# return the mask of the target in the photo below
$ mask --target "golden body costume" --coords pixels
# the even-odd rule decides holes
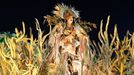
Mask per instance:
[[[55,6],[55,10],[53,12],[54,15],[52,16],[45,16],[45,17],[47,20],[49,25],[55,25],[50,34],[48,43],[49,43],[51,54],[50,52],[49,59],[48,57],[50,63],[59,64],[63,64],[65,69],[64,75],[79,75],[83,74],[84,71],[87,67],[86,68],[83,66],[87,64],[85,63],[90,63],[90,53],[88,43],[89,43],[88,36],[85,30],[81,27],[80,23],[75,20],[79,19],[79,12],[74,9],[74,8],[66,6],[67,5],[61,4],[59,4]]]

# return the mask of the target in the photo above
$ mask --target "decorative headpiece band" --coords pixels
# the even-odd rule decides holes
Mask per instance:
[[[58,17],[63,18],[61,19],[66,19],[71,16],[75,18],[78,18],[79,16],[79,11],[76,11],[73,7],[69,7],[65,5],[63,3],[61,4],[57,4],[55,7],[55,9],[52,13]]]

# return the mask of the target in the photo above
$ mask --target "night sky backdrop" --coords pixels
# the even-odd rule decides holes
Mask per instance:
[[[116,1],[110,0],[112,1],[96,0],[41,0],[43,1],[38,0],[34,1],[34,0],[13,0],[8,1],[4,0],[3,1],[1,0],[0,5],[0,32],[6,31],[5,32],[11,31],[9,32],[14,32],[15,27],[19,28],[17,29],[22,29],[22,24],[21,26],[22,21],[24,21],[26,25],[27,32],[29,31],[29,27],[32,27],[34,31],[35,30],[35,26],[34,21],[35,23],[35,18],[37,18],[42,26],[42,30],[43,28],[46,32],[48,28],[45,27],[45,25],[43,25],[43,20],[44,20],[43,16],[48,15],[48,14],[51,15],[51,11],[55,8],[52,8],[58,3],[63,3],[67,5],[71,5],[71,6],[75,7],[75,9],[80,11],[80,16],[82,20],[84,20],[92,22],[97,24],[98,29],[92,31],[91,34],[93,37],[98,35],[97,34],[99,29],[100,22],[103,18],[105,24],[108,15],[111,15],[110,25],[109,27],[109,31],[113,32],[114,25],[117,24],[118,26],[118,31],[120,36],[122,37],[128,29],[131,33],[134,32],[134,2],[129,0],[124,0],[126,1],[120,0],[114,0]]]

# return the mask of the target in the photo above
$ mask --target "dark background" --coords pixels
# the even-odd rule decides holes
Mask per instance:
[[[122,1],[124,0],[118,0],[112,1],[114,0],[108,1],[98,0],[41,0],[35,0],[37,1],[31,0],[11,0],[9,1],[1,0],[0,5],[0,32],[14,32],[15,27],[19,28],[17,29],[22,29],[22,24],[21,26],[22,21],[24,21],[26,25],[26,32],[29,33],[29,27],[32,27],[34,35],[37,35],[35,30],[35,26],[34,22],[36,17],[38,19],[41,25],[43,30],[47,33],[48,29],[44,24],[43,26],[43,20],[44,20],[43,16],[48,15],[48,14],[51,15],[51,11],[55,8],[52,8],[58,3],[63,3],[67,5],[70,5],[76,8],[76,10],[79,10],[81,19],[84,20],[92,22],[97,24],[98,29],[95,29],[91,32],[90,33],[91,38],[96,39],[97,34],[100,26],[100,22],[103,18],[105,25],[107,17],[109,14],[111,17],[109,29],[109,32],[113,32],[114,25],[117,24],[118,26],[118,31],[121,38],[122,38],[129,29],[131,33],[134,32],[134,11],[134,2],[130,0]]]

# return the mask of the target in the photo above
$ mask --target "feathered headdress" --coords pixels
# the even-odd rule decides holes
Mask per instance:
[[[76,11],[73,7],[69,7],[63,4],[63,3],[61,4],[57,4],[55,7],[55,9],[52,13],[58,17],[63,18],[61,19],[66,19],[66,18],[71,16],[75,18],[78,18],[79,16],[79,11]]]

